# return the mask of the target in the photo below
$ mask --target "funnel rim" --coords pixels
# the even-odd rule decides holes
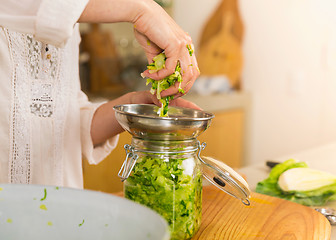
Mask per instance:
[[[202,121],[209,120],[214,118],[214,114],[211,113],[206,111],[189,108],[174,106],[169,107],[171,108],[180,109],[184,109],[197,112],[206,115],[205,117],[190,117],[186,116],[176,117],[168,117],[170,116],[164,117],[160,117],[159,115],[155,116],[138,113],[129,112],[121,110],[118,108],[124,107],[137,105],[140,106],[157,106],[153,104],[121,104],[113,107],[113,108],[117,113],[122,114],[129,115],[137,117],[152,119],[160,120],[164,120],[187,121]]]

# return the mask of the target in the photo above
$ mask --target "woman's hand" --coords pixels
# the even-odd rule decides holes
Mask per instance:
[[[158,99],[154,96],[148,91],[142,91],[138,92],[131,92],[124,95],[114,100],[108,102],[100,106],[96,111],[93,117],[92,121],[91,130],[91,135],[94,146],[100,144],[104,142],[108,139],[124,131],[123,129],[119,124],[115,117],[115,113],[113,109],[114,106],[122,104],[155,104],[159,106],[161,105]],[[171,101],[171,105],[200,110],[198,106],[193,103],[181,98],[178,98]]]
[[[153,57],[164,51],[167,58],[165,68],[155,73],[150,74],[147,70],[142,75],[156,80],[160,80],[174,72],[177,62],[180,61],[183,82],[181,86],[185,93],[189,91],[197,77],[200,75],[196,58],[193,52],[194,48],[190,36],[180,28],[172,18],[167,14],[165,10],[152,0],[90,0],[78,21],[81,22],[109,23],[122,22],[129,22],[133,24],[135,36],[145,52],[149,63],[152,62]],[[162,92],[162,97],[172,95],[176,98],[182,95],[178,90],[178,82],[177,84]]]
[[[185,93],[189,91],[196,79],[200,74],[194,52],[194,48],[191,37],[179,27],[176,23],[155,1],[150,0],[143,2],[147,4],[144,11],[139,15],[137,17],[134,22],[134,32],[136,38],[145,51],[149,63],[152,62],[153,57],[164,51],[167,58],[165,64],[165,68],[155,73],[151,73],[147,70],[142,74],[145,76],[156,80],[160,80],[174,72],[178,61],[180,62],[183,82],[182,82],[181,86]],[[176,83],[174,87],[169,88],[161,93],[162,97],[171,95],[175,95],[175,98],[181,96],[182,94],[178,92],[178,83]]]
[[[128,103],[135,104],[154,104],[158,106],[161,106],[161,102],[154,96],[148,91],[141,91],[139,92],[132,92],[127,94],[125,94],[130,96],[130,102]],[[200,110],[202,109],[195,104],[191,102],[181,98],[176,98],[170,101],[170,106],[175,106],[189,108]]]

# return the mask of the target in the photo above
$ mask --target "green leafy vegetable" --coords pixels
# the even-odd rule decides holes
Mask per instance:
[[[173,96],[168,96],[163,98],[161,97],[161,93],[162,91],[167,89],[172,86],[177,82],[179,82],[179,86],[178,90],[179,92],[184,94],[186,92],[181,88],[182,79],[180,63],[178,62],[175,69],[175,72],[172,74],[163,79],[159,80],[155,80],[150,78],[147,79],[147,81],[146,85],[151,84],[151,87],[150,92],[154,95],[156,91],[156,95],[157,99],[159,99],[162,104],[161,108],[160,109],[160,116],[163,117],[168,116],[168,107],[169,103],[173,98]],[[160,54],[154,57],[153,59],[153,63],[149,64],[147,67],[150,73],[154,73],[166,67],[165,66],[166,57],[164,53],[160,53]]]
[[[84,223],[84,218],[83,221],[77,226],[81,227]]]
[[[172,239],[189,239],[194,235],[200,226],[201,216],[201,208],[202,188],[201,173],[199,169],[195,171],[190,175],[185,173],[183,166],[183,161],[190,161],[190,158],[181,158],[176,153],[176,157],[160,158],[159,156],[147,155],[140,157],[135,166],[130,177],[126,180],[124,188],[125,192],[125,197],[147,206],[161,214],[167,221],[170,227]]]
[[[278,182],[279,187],[284,191],[312,191],[329,185],[336,184],[336,176],[332,174],[318,170],[309,168],[293,168],[286,171],[280,175]]]
[[[186,45],[186,46],[189,52],[189,55],[192,56],[194,51],[192,48],[190,44]]]
[[[40,201],[44,201],[45,200],[47,196],[47,191],[45,187],[44,190],[44,197],[40,199]]]
[[[152,63],[147,66],[147,70],[148,69],[150,73],[153,73],[158,71],[164,68],[165,68],[165,63],[166,57],[164,53],[160,53],[160,54],[154,57],[153,59],[153,63]]]
[[[286,171],[290,169],[297,168],[308,168],[308,165],[304,162],[296,162],[293,158],[275,166],[271,171],[268,178],[258,183],[256,188],[256,192],[273,196],[281,198],[295,202],[301,204],[309,206],[313,206],[322,205],[331,200],[336,200],[336,183],[325,186],[307,191],[285,191],[281,189],[278,182],[281,175]]]
[[[42,210],[48,211],[47,210],[47,209],[46,205],[42,204],[40,206],[41,211]]]
[[[168,105],[171,99],[173,99],[173,96],[168,96],[164,98],[159,99],[161,100],[160,101],[162,104],[162,106],[160,110],[160,116],[167,116],[168,114]]]

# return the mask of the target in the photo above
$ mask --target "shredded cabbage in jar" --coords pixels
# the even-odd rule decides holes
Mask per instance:
[[[189,239],[196,233],[199,228],[201,220],[202,196],[202,184],[201,171],[197,167],[193,172],[189,170],[186,171],[185,167],[190,165],[190,158],[178,158],[179,156],[163,159],[157,156],[150,155],[146,155],[139,158],[132,171],[132,173],[125,183],[124,187],[125,197],[147,206],[161,214],[167,221],[170,227],[171,235],[172,239]]]

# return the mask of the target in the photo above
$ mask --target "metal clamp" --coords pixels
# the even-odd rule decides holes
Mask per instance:
[[[202,162],[200,155],[201,151],[204,150],[207,144],[204,142],[200,143],[200,141],[197,142],[199,151],[198,152],[198,157]]]
[[[132,170],[133,169],[138,158],[138,155],[136,154],[133,146],[127,144],[123,146],[126,152],[126,157],[118,173],[119,178],[120,177],[122,182],[126,180],[129,176]]]

